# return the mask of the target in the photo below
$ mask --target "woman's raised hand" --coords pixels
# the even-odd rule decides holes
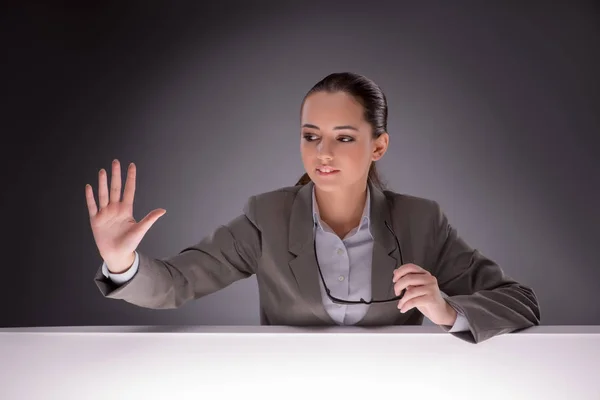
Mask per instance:
[[[108,191],[107,174],[104,169],[99,170],[98,183],[98,191],[99,209],[97,206],[94,197],[92,186],[87,184],[85,188],[86,199],[89,213],[90,221],[94,239],[100,254],[112,273],[122,273],[132,265],[135,258],[135,251],[145,234],[158,219],[167,212],[163,209],[156,209],[147,214],[143,219],[137,223],[133,217],[133,207],[136,177],[136,167],[134,163],[129,164],[122,200],[121,196],[121,168],[118,160],[114,160],[112,164],[112,173],[110,191]]]

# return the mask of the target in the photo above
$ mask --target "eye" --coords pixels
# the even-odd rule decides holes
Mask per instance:
[[[307,133],[303,135],[303,137],[306,141],[311,142],[315,140],[315,135],[314,135]]]
[[[317,136],[309,133],[304,133],[303,136],[304,140],[311,142],[319,139]],[[339,141],[343,143],[349,143],[354,141],[355,139],[351,137],[346,136],[342,136],[337,139]]]

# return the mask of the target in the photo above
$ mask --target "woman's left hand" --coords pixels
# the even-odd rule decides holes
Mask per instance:
[[[427,318],[437,325],[453,326],[457,317],[457,313],[445,300],[442,296],[435,276],[431,275],[429,272],[417,265],[409,263],[405,264],[394,270],[393,276],[394,290],[397,297],[406,288],[405,294],[399,302],[398,307],[403,313],[415,307]]]

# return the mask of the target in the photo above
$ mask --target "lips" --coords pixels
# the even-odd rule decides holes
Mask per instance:
[[[319,176],[330,176],[339,173],[339,169],[338,171],[337,169],[327,166],[316,167],[316,171]]]
[[[322,173],[327,173],[338,172],[339,170],[329,166],[321,166],[316,168],[317,170],[318,171]]]

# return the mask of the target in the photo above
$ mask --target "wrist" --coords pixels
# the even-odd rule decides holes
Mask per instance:
[[[451,306],[448,302],[444,301],[446,309],[446,315],[443,321],[440,325],[450,326],[454,325],[457,319],[458,315],[457,311]]]
[[[135,260],[135,252],[132,252],[131,254],[124,258],[115,259],[111,259],[105,260],[105,262],[109,271],[114,274],[120,274],[126,272],[133,264]]]

